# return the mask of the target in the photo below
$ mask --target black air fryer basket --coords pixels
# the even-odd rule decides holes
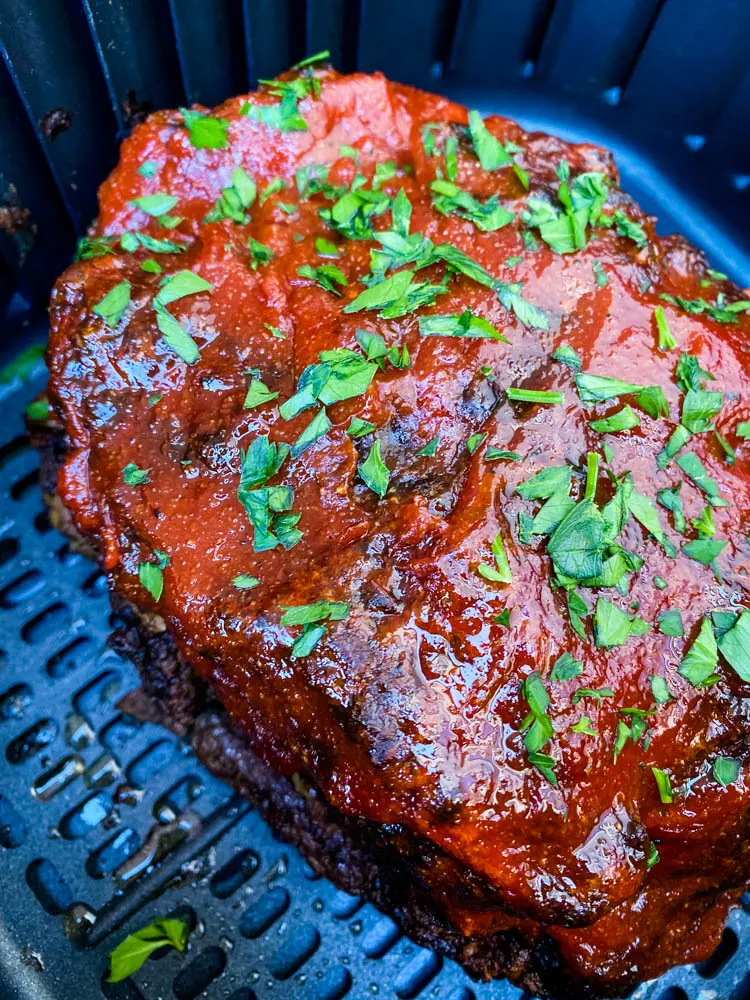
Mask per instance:
[[[188,749],[166,731],[121,714],[116,702],[137,683],[136,670],[106,646],[112,623],[105,577],[49,527],[38,486],[37,458],[25,437],[22,409],[44,383],[41,362],[29,379],[0,373],[3,419],[0,441],[0,1000],[194,1000],[434,998],[438,1000],[522,1000],[508,983],[473,984],[458,967],[407,941],[387,917],[317,877],[292,848],[277,841],[247,804],[203,771]],[[3,317],[0,362],[43,340],[50,284],[72,257],[75,240],[96,212],[96,188],[116,162],[118,142],[148,110],[197,102],[211,106],[323,48],[341,70],[375,70],[568,137],[600,142],[615,150],[626,188],[661,219],[661,232],[681,231],[742,286],[750,280],[750,105],[749,0],[217,0],[0,0],[0,313]],[[678,969],[637,991],[640,1000],[747,1000],[750,992],[750,904],[733,912],[717,953],[701,966]],[[111,949],[126,934],[167,913],[182,917],[192,928],[189,953],[157,955],[134,978],[112,986],[103,981]]]

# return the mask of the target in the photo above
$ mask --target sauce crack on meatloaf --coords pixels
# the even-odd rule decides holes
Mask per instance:
[[[261,804],[272,823],[338,883],[376,899],[416,938],[458,958],[478,979],[501,975],[548,995],[613,996],[677,963],[708,957],[750,874],[747,763],[750,731],[749,493],[750,378],[747,367],[750,302],[680,237],[657,237],[653,221],[621,190],[610,154],[594,146],[568,143],[382,78],[307,65],[217,108],[157,112],[135,128],[100,194],[100,215],[53,293],[48,421],[34,426],[55,521],[94,550],[128,623],[117,642],[141,667],[151,715],[191,735],[208,763]]]

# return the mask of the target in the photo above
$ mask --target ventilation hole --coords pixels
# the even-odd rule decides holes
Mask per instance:
[[[750,914],[750,892],[744,894],[741,898],[740,902],[743,909],[746,913]]]
[[[33,528],[40,534],[46,534],[52,530],[52,526],[47,509],[43,508],[35,517],[33,521]]]
[[[0,590],[0,607],[7,609],[14,607],[29,600],[42,591],[46,585],[46,580],[38,570],[30,570]]]
[[[56,633],[64,631],[70,627],[70,614],[66,605],[61,602],[57,602],[44,610],[24,625],[21,631],[21,637],[28,644],[39,644],[48,640]]]
[[[64,677],[68,675],[93,656],[93,641],[87,637],[79,637],[49,658],[46,665],[47,674],[56,679]]]
[[[46,859],[37,859],[28,866],[26,873],[26,881],[39,902],[46,912],[52,915],[58,915],[64,912],[73,902],[72,892],[54,864]]]
[[[271,889],[256,902],[251,905],[240,918],[239,925],[240,932],[244,937],[255,939],[267,930],[288,909],[290,898],[288,891],[282,887],[276,887]]]
[[[59,561],[69,568],[78,564],[84,562],[85,558],[82,553],[74,551],[71,547],[70,543],[66,542],[57,551],[57,557]]]
[[[257,995],[252,989],[242,987],[236,990],[231,994],[229,995],[228,1000],[257,1000]]]
[[[321,877],[320,873],[315,870],[308,862],[304,862],[302,869],[302,873],[304,877],[310,881],[315,881],[320,879]]]
[[[466,987],[461,986],[449,994],[446,1000],[476,1000],[476,995],[473,991]],[[522,996],[519,1000],[523,1000]]]
[[[400,931],[393,921],[386,917],[379,918],[376,924],[365,933],[361,940],[362,949],[368,958],[380,958],[393,947],[400,937]]]
[[[100,674],[95,679],[85,686],[75,695],[73,700],[76,710],[82,714],[91,714],[104,705],[109,705],[121,688],[121,676],[118,671],[108,670]]]
[[[11,561],[17,554],[19,550],[19,543],[17,539],[13,538],[0,539],[0,566],[4,565]]]
[[[314,1000],[341,1000],[349,991],[352,985],[352,976],[348,971],[340,966],[335,966],[329,970],[315,987],[314,994]]]
[[[101,983],[101,990],[105,1000],[145,1000],[141,991],[134,985],[129,978],[118,983],[110,983],[103,979]]]
[[[739,943],[736,933],[730,928],[725,928],[719,945],[709,959],[704,962],[696,964],[695,969],[701,977],[708,979],[714,978],[725,966],[737,951]]]
[[[17,765],[25,762],[51,744],[57,737],[59,729],[58,724],[51,718],[40,720],[9,743],[5,755],[9,763]]]
[[[685,991],[678,987],[672,986],[659,996],[658,1000],[689,1000],[688,995]]]
[[[0,447],[0,468],[1,468],[30,448],[29,438],[25,435],[19,435]]]
[[[70,841],[82,837],[99,824],[110,814],[112,806],[109,796],[104,793],[98,793],[85,800],[65,815],[59,823],[59,830],[62,836]]]
[[[397,997],[409,1000],[421,992],[437,974],[441,967],[441,961],[437,955],[429,951],[421,950],[397,976],[394,982],[393,987]]]
[[[50,768],[46,770],[36,778],[32,786],[32,794],[38,801],[49,801],[80,775],[84,769],[83,759],[77,755],[69,755]]]
[[[193,1000],[206,990],[209,985],[223,973],[227,961],[225,952],[217,946],[207,948],[202,952],[187,966],[178,973],[173,982],[173,992],[177,1000]]]
[[[159,822],[166,823],[172,821],[201,796],[204,790],[203,780],[194,775],[188,775],[173,786],[162,796],[158,799],[154,806],[154,816]]]
[[[130,783],[141,787],[146,785],[148,781],[162,771],[171,761],[175,753],[175,746],[171,741],[164,739],[156,742],[148,748],[130,764],[127,770],[127,778]]]
[[[309,960],[319,947],[320,941],[319,931],[312,925],[306,924],[295,928],[293,932],[282,944],[271,958],[269,962],[269,970],[274,977],[283,981],[288,979]]]
[[[24,843],[27,833],[27,828],[23,819],[12,804],[0,794],[0,846],[9,849],[19,847]]]
[[[125,828],[119,832],[111,839],[91,853],[84,864],[88,875],[98,879],[114,872],[133,853],[140,847],[140,838],[133,828]]]
[[[28,684],[22,683],[9,688],[4,694],[0,695],[0,722],[4,721],[21,719],[33,701],[33,690]]]
[[[345,919],[351,917],[359,909],[363,906],[363,901],[360,897],[353,896],[341,890],[337,890],[331,897],[328,903],[328,907],[332,915],[340,919]]]
[[[260,862],[258,856],[250,850],[244,850],[239,853],[213,875],[210,884],[211,892],[219,899],[227,898],[243,885],[258,869]]]
[[[10,493],[11,497],[17,501],[23,500],[27,494],[33,490],[36,494],[39,482],[39,469],[34,469],[17,481],[11,486]]]
[[[90,597],[96,597],[108,593],[107,577],[102,571],[97,570],[87,578],[82,585],[82,589],[85,594]]]

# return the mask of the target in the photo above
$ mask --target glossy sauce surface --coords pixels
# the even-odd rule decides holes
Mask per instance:
[[[309,130],[281,132],[241,114],[242,97],[211,112],[230,123],[226,149],[195,149],[179,112],[158,112],[124,141],[120,164],[101,190],[98,236],[137,230],[186,244],[184,253],[114,252],[73,266],[61,277],[53,297],[50,394],[71,444],[58,486],[81,531],[98,540],[112,584],[137,605],[163,616],[183,656],[212,683],[229,711],[244,724],[258,753],[281,770],[309,774],[339,810],[384,823],[401,823],[438,846],[453,862],[425,876],[455,922],[469,933],[519,924],[531,938],[550,933],[575,975],[599,977],[604,989],[705,953],[720,932],[728,896],[750,873],[745,838],[750,785],[744,768],[728,788],[711,778],[717,754],[745,761],[750,729],[749,687],[720,659],[718,683],[697,689],[676,671],[705,614],[748,604],[748,448],[734,432],[750,415],[746,314],[733,326],[666,304],[659,295],[738,298],[727,281],[707,286],[704,260],[677,238],[665,239],[616,186],[617,176],[608,153],[524,131],[502,117],[487,120],[490,132],[523,148],[515,159],[529,173],[531,193],[555,203],[560,160],[566,158],[572,178],[586,170],[604,172],[612,184],[606,211],[621,208],[649,234],[646,247],[603,227],[575,254],[525,249],[519,219],[493,233],[434,210],[429,185],[443,165],[443,139],[468,121],[465,108],[374,76],[343,77],[321,70],[321,95],[299,103]],[[636,490],[649,497],[679,482],[688,524],[707,500],[673,463],[660,472],[655,460],[678,422],[682,395],[673,375],[680,350],[697,356],[725,399],[714,425],[738,451],[732,466],[712,433],[695,434],[689,444],[732,505],[714,509],[721,575],[681,554],[673,558],[631,517],[618,541],[646,560],[623,598],[616,590],[581,591],[591,608],[599,594],[653,625],[648,633],[606,650],[574,633],[542,537],[522,545],[517,522],[542,504],[520,498],[515,487],[548,466],[571,465],[574,500],[583,495],[587,453],[612,447],[611,471],[631,471]],[[392,320],[341,310],[363,290],[374,241],[346,239],[319,219],[325,196],[298,197],[293,172],[305,164],[330,163],[328,182],[346,186],[388,160],[399,169],[381,188],[393,197],[403,187],[412,204],[411,231],[457,246],[503,282],[523,282],[523,297],[547,314],[549,330],[530,329],[502,305],[494,291],[458,274],[434,305]],[[292,549],[254,552],[252,527],[237,496],[242,452],[258,435],[292,443],[316,411],[284,421],[277,410],[321,350],[356,347],[357,328],[380,333],[388,346],[408,346],[410,367],[379,370],[366,394],[327,407],[333,428],[272,480],[293,487],[302,539]],[[621,410],[623,399],[583,406],[570,368],[551,357],[565,343],[578,352],[585,372],[663,388],[670,408],[669,420],[639,412],[640,426],[615,434],[596,433],[588,423]],[[189,366],[162,340],[152,304],[163,277],[139,268],[151,256],[169,274],[187,268],[214,285],[168,306],[200,347],[200,361]],[[530,764],[521,731],[529,709],[520,684],[536,670],[548,686],[556,787]],[[458,184],[479,199],[498,193],[502,205],[520,217],[528,194],[512,168],[486,172],[464,137],[458,144]],[[281,626],[282,608],[326,599],[351,604],[348,620],[333,623],[309,657],[289,655],[300,628]],[[202,222],[240,165],[262,189],[278,176],[288,185],[248,210],[250,223]],[[419,336],[418,316],[468,309],[490,321],[509,341]],[[650,712],[648,747],[628,741],[615,760],[614,742],[624,706]],[[390,489],[381,501],[356,473],[376,439],[390,474]],[[177,196],[178,227],[167,231],[131,201],[158,191]],[[131,282],[131,304],[113,329],[91,310],[123,278]],[[170,556],[158,605],[139,583],[138,568],[159,550]],[[338,296],[296,273],[299,266],[335,263],[349,280]],[[514,579],[506,586],[477,574],[500,532]],[[563,392],[565,404],[548,406],[507,401],[507,386]],[[275,404],[243,409],[251,369],[279,397]],[[551,664],[566,650],[585,665],[576,679],[551,684]],[[669,638],[654,626],[661,611],[681,609],[686,638]],[[654,309],[661,304],[679,349],[658,351]],[[662,804],[651,767],[666,770],[683,793]],[[248,235],[273,249],[274,259],[252,269]],[[648,680],[654,674],[665,678],[673,699],[657,707]],[[345,431],[354,415],[375,424],[375,433],[356,440]],[[148,483],[128,487],[122,473],[129,462],[148,472]],[[425,155],[423,124],[438,122],[436,156]],[[487,461],[488,445],[519,453],[521,461]],[[580,688],[610,688],[614,696],[572,700]],[[316,236],[337,244],[336,260],[316,253]],[[659,507],[665,533],[678,549],[685,542]],[[240,590],[231,582],[240,573],[260,579],[255,589]],[[612,495],[603,460],[596,501]],[[437,263],[418,275],[438,282],[447,272]],[[570,730],[586,714],[597,736]],[[480,431],[487,439],[471,455],[465,442]],[[266,106],[279,100],[263,92],[246,99]],[[647,870],[651,842],[657,842],[660,862]],[[391,211],[374,218],[376,230],[391,226]],[[416,454],[439,435],[434,457]],[[469,870],[480,889],[461,882]],[[595,259],[609,280],[597,282]],[[360,163],[339,150],[354,146]],[[493,620],[508,608],[508,626]]]

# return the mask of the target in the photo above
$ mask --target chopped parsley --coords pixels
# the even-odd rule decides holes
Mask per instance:
[[[116,327],[130,304],[131,298],[131,285],[128,280],[124,280],[112,288],[92,309],[93,313],[101,317],[110,328]]]
[[[139,580],[142,586],[150,593],[154,600],[158,602],[162,595],[163,591],[163,577],[162,566],[149,562],[141,562],[139,565]]]
[[[239,166],[231,174],[231,185],[223,189],[221,194],[211,211],[206,216],[203,222],[212,222],[229,219],[238,224],[245,224],[249,222],[247,211],[256,199],[257,187],[254,180]]]
[[[658,675],[651,675],[650,680],[651,691],[656,702],[660,705],[666,704],[673,699],[665,678]]]
[[[150,216],[158,218],[167,214],[178,204],[178,198],[165,192],[158,192],[151,195],[143,196],[133,199],[131,203]]]
[[[740,761],[732,758],[718,756],[714,761],[712,767],[712,773],[715,780],[724,787],[727,787],[736,781],[740,773]]]
[[[681,614],[678,608],[661,612],[657,619],[657,624],[659,632],[668,636],[680,638],[684,636],[684,628]]]
[[[164,947],[172,947],[181,953],[186,950],[189,928],[183,921],[173,918],[161,918],[129,935],[115,948],[110,957],[110,969],[107,982],[118,983],[132,975],[140,969],[151,954]]]
[[[303,631],[293,643],[291,654],[292,658],[300,658],[309,655],[318,643],[327,633],[327,629],[321,622],[339,621],[346,620],[350,613],[350,605],[346,602],[337,602],[326,600],[322,600],[313,604],[293,606],[281,606],[284,613],[281,617],[280,624],[284,626],[303,626]]]
[[[654,317],[657,325],[658,341],[658,349],[662,351],[672,350],[677,346],[675,338],[671,332],[662,306],[657,306],[654,311]]]
[[[226,119],[212,117],[203,113],[185,108],[180,108],[192,145],[198,149],[219,149],[226,148],[228,144],[228,137],[229,123]]]
[[[553,665],[550,675],[550,681],[555,682],[564,682],[579,676],[583,673],[583,662],[579,660],[574,659],[570,653],[566,651],[559,656]]]
[[[630,406],[626,404],[620,411],[607,418],[590,421],[589,426],[595,431],[601,433],[616,433],[636,427],[640,425],[640,419]]]
[[[246,574],[239,574],[233,578],[232,582],[235,588],[242,590],[246,590],[255,588],[260,584],[260,580],[256,577]]]
[[[506,460],[508,461],[517,462],[522,460],[522,456],[517,452],[501,449],[494,446],[489,446],[484,454],[484,461],[491,461]]]
[[[555,734],[547,712],[550,705],[550,699],[540,675],[535,670],[522,682],[522,694],[529,706],[529,713],[521,724],[521,731],[524,735],[524,742],[529,760],[553,786],[557,786],[557,779],[554,772],[555,762],[548,754],[541,752]]]
[[[606,287],[609,283],[609,278],[600,261],[594,260],[592,264],[592,270],[593,270],[597,287]]]
[[[486,433],[479,432],[471,435],[466,442],[466,448],[472,456],[480,446],[486,439],[487,435]]]
[[[273,549],[281,544],[286,550],[298,543],[302,536],[296,526],[301,514],[291,512],[295,493],[291,488],[283,486],[267,486],[267,481],[277,474],[290,452],[289,444],[282,443],[272,443],[267,436],[259,436],[252,441],[247,451],[242,454],[242,463],[238,497],[246,512],[254,533],[254,550],[258,552]]]
[[[566,365],[575,371],[580,372],[582,368],[582,362],[580,357],[574,349],[568,345],[562,345],[554,351],[552,355],[553,359],[561,363]]]
[[[296,458],[318,440],[326,435],[332,426],[332,425],[324,409],[318,412],[298,437],[291,447],[291,454],[292,458]]]
[[[297,274],[303,277],[311,279],[319,285],[323,290],[331,292],[340,297],[341,293],[336,286],[346,286],[348,282],[346,277],[340,269],[335,264],[324,264],[314,268],[310,265],[305,264],[297,268]]]
[[[453,181],[437,179],[430,184],[430,189],[433,195],[433,205],[436,210],[446,216],[454,214],[465,220],[472,222],[482,232],[495,232],[508,224],[516,217],[501,205],[497,195],[493,195],[484,202],[480,202],[467,192],[458,187]]]
[[[375,425],[368,421],[362,419],[356,416],[353,416],[347,429],[347,434],[356,439],[367,435],[371,433],[376,429]]]
[[[506,388],[506,394],[509,400],[516,402],[521,402],[534,403],[546,405],[556,405],[563,404],[565,400],[564,394],[560,392],[544,390],[530,390],[513,387]]]
[[[493,541],[491,546],[495,564],[494,566],[486,563],[479,564],[477,570],[480,575],[486,579],[495,582],[506,584],[511,584],[513,577],[503,542],[501,533],[498,532]]]
[[[270,402],[279,397],[279,392],[272,392],[262,380],[253,376],[249,385],[245,399],[243,404],[243,408],[250,409]]]
[[[641,636],[650,630],[650,625],[642,619],[636,616],[631,616],[604,598],[599,596],[596,606],[594,622],[595,642],[597,646],[607,648],[622,646],[630,636]]]
[[[699,634],[684,654],[678,673],[695,687],[709,686],[719,679],[716,670],[718,663],[718,649],[710,619],[706,616],[702,621]]]
[[[274,253],[269,247],[249,236],[248,241],[248,247],[250,255],[251,267],[255,271],[259,265],[267,263],[275,257]]]
[[[390,471],[382,460],[380,448],[380,441],[376,440],[372,446],[365,461],[359,464],[358,471],[360,477],[369,489],[382,499],[386,494],[390,480]]]
[[[750,612],[743,610],[732,627],[720,637],[718,645],[722,655],[742,680],[750,683]]]
[[[419,317],[419,331],[422,336],[436,336],[451,337],[488,338],[508,343],[507,338],[483,317],[475,316],[469,308],[462,313],[457,313],[444,315],[436,314]]]
[[[673,802],[673,792],[669,774],[665,771],[656,767],[652,767],[651,769],[655,779],[660,799],[663,804],[669,804]]]
[[[123,468],[123,479],[126,485],[133,486],[141,485],[149,482],[149,470],[140,469],[135,463],[131,462]]]

